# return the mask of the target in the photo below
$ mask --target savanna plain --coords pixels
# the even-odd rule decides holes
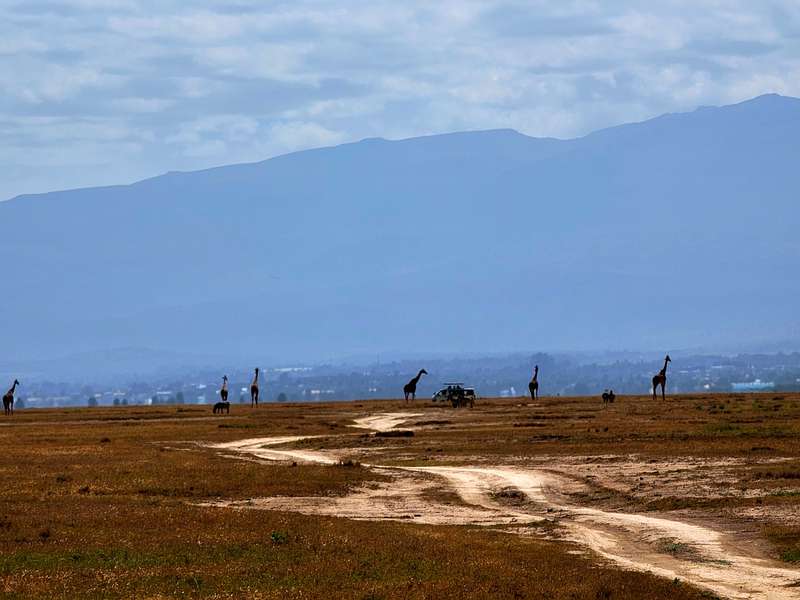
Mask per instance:
[[[648,397],[621,397],[606,405],[598,398],[480,399],[473,408],[452,408],[422,400],[295,404],[231,405],[230,415],[212,415],[210,406],[170,406],[28,410],[0,420],[0,592],[4,597],[247,598],[800,598],[800,393],[685,395],[654,401]]]

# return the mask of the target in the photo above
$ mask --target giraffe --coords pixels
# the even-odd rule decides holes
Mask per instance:
[[[14,394],[17,386],[19,385],[19,381],[15,379],[10,389],[6,393],[3,397],[4,415],[13,415]]]
[[[228,392],[227,385],[228,379],[226,375],[223,378],[223,383],[221,388],[219,392],[220,393],[221,401],[227,403],[228,401]]]
[[[538,381],[538,369],[539,371],[538,365],[535,365],[533,374],[532,378],[529,383],[529,389],[532,399],[537,399],[539,394],[538,391],[539,386]]]
[[[662,396],[662,400],[665,400],[666,374],[668,363],[671,362],[671,358],[667,354],[664,362],[664,366],[657,375],[653,376],[652,381],[652,388],[653,400],[657,400],[657,395],[656,390],[658,386],[661,386]]]
[[[428,373],[425,369],[421,369],[415,377],[413,378],[404,386],[403,390],[405,397],[405,401],[408,402],[410,395],[412,402],[415,398],[417,384],[423,374],[427,375]]]
[[[255,368],[255,375],[250,387],[251,403],[251,407],[258,407],[259,387],[258,383],[259,373],[259,368]]]

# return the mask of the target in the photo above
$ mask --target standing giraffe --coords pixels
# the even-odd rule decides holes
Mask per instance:
[[[223,378],[223,383],[221,388],[219,392],[220,393],[221,401],[227,403],[228,401],[228,392],[227,385],[228,379],[226,375]]]
[[[653,376],[652,381],[652,388],[653,400],[657,399],[656,389],[660,384],[662,393],[662,400],[665,400],[666,374],[668,363],[671,362],[671,358],[667,354],[664,362],[664,366],[657,375]]]
[[[3,398],[4,414],[7,415],[13,415],[14,394],[16,388],[19,384],[18,380],[15,379],[13,383],[11,388],[4,394]]]
[[[538,371],[539,369],[537,364],[534,368],[533,376],[529,383],[529,389],[531,396],[534,400],[538,398],[538,391],[539,387],[538,380]]]
[[[259,387],[258,382],[259,372],[259,368],[255,368],[255,375],[250,387],[251,403],[251,407],[258,407]]]
[[[421,369],[416,376],[409,381],[403,388],[406,403],[409,400],[409,396],[411,396],[412,402],[415,398],[417,384],[423,374],[427,375],[428,373],[425,369]]]

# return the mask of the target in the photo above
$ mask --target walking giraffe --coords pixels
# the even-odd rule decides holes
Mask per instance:
[[[259,389],[258,381],[259,375],[259,368],[255,368],[255,375],[250,387],[251,403],[251,407],[258,407]]]
[[[13,415],[14,396],[16,388],[19,384],[19,382],[16,378],[13,383],[11,388],[4,394],[3,399],[4,414],[8,416],[9,415]]]
[[[672,361],[668,354],[666,355],[663,368],[659,372],[659,373],[652,378],[652,388],[653,400],[657,400],[657,393],[656,391],[658,386],[661,386],[662,396],[662,400],[665,400],[666,374],[668,363]]]
[[[427,375],[428,373],[425,369],[421,369],[416,376],[409,381],[403,388],[406,403],[409,400],[409,396],[411,396],[412,402],[415,398],[417,384],[423,374]]]
[[[221,399],[221,401],[227,403],[228,401],[228,379],[226,375],[223,378],[223,382],[221,388],[219,392]]]
[[[538,380],[538,371],[539,369],[537,364],[534,368],[533,376],[529,383],[529,389],[531,396],[534,400],[538,398],[538,391],[539,387]]]

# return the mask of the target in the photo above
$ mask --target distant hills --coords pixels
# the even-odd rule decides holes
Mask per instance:
[[[0,255],[5,288],[0,303],[3,318],[0,362],[129,347],[268,362],[387,352],[485,352],[526,349],[661,348],[797,339],[800,254],[800,100],[770,94],[736,105],[665,115],[648,121],[609,128],[575,140],[536,139],[508,130],[466,132],[394,141],[377,139],[285,155],[265,161],[187,173],[174,172],[129,185],[21,196],[0,204]]]

